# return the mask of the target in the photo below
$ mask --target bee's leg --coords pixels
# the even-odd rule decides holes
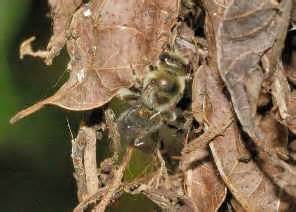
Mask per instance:
[[[130,102],[133,101],[137,100],[140,96],[140,95],[135,92],[134,92],[127,88],[122,88],[120,89],[119,89],[116,96],[120,99],[124,101]]]
[[[169,126],[178,130],[190,130],[192,125],[193,119],[192,112],[188,111],[183,111],[180,115],[179,111],[171,111],[169,112],[168,112],[166,120],[169,122],[168,125]],[[176,119],[180,118],[180,116],[183,121],[180,121]]]

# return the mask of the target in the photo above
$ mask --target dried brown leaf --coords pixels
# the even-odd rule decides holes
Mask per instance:
[[[177,22],[178,8],[179,4],[178,0],[167,0],[163,1],[153,0],[143,1],[131,0],[119,2],[115,0],[95,0],[86,5],[82,6],[74,15],[69,29],[70,38],[67,42],[67,47],[71,60],[68,66],[70,70],[70,76],[68,81],[52,96],[16,114],[11,120],[12,123],[40,109],[45,105],[56,105],[66,109],[78,111],[83,110],[87,110],[99,107],[106,103],[117,94],[120,88],[132,86],[136,78],[140,79],[143,78],[145,66],[154,62],[164,46],[169,40],[171,27]]]
[[[288,129],[284,126],[279,123],[271,114],[268,114],[263,117],[257,120],[264,134],[265,139],[262,144],[262,142],[255,143],[261,148],[256,151],[258,152],[257,161],[258,166],[260,167],[267,177],[269,177],[274,184],[278,186],[277,189],[278,190],[282,200],[280,203],[280,207],[286,209],[283,211],[294,211],[290,209],[293,207],[295,211],[295,206],[293,198],[295,199],[296,191],[296,169],[295,165],[290,164],[286,162],[290,159],[288,151]]]
[[[230,122],[231,124],[220,134],[215,137],[210,144],[210,149],[216,165],[223,180],[232,194],[246,211],[277,211],[278,204],[279,200],[278,195],[275,191],[276,187],[271,182],[260,170],[257,166],[255,162],[251,161],[247,163],[243,162],[240,162],[243,156],[248,156],[248,152],[242,142],[239,130],[235,122]],[[208,99],[212,106],[212,112],[207,114],[207,118],[209,125],[208,130],[212,130],[211,126],[220,129],[225,125],[226,120],[231,120],[234,115],[230,104],[223,92],[223,87],[217,73],[205,66],[202,70],[205,72],[207,86],[211,88],[207,90]],[[199,98],[195,101],[203,101],[203,98]],[[203,76],[200,73],[199,76]]]
[[[195,160],[199,160],[208,156],[208,144],[217,137],[224,134],[226,132],[227,128],[233,126],[233,114],[231,109],[223,107],[222,103],[226,104],[227,100],[223,94],[222,87],[222,83],[218,75],[207,66],[203,65],[194,73],[194,77],[192,87],[192,108],[193,114],[196,119],[200,124],[204,126],[204,133],[200,136],[186,145],[183,151],[183,156],[185,164],[191,162]]]
[[[254,139],[258,139],[260,131],[255,127],[255,118],[258,100],[264,75],[264,73],[259,65],[262,55],[273,46],[278,38],[284,37],[288,27],[291,7],[291,0],[284,0],[280,2],[269,0],[256,0],[252,1],[236,0],[229,4],[226,9],[224,15],[223,20],[219,26],[217,38],[218,60],[218,65],[220,73],[230,93],[235,111],[245,131]]]
[[[224,113],[223,109],[221,110],[216,110],[218,105],[220,105],[221,98],[218,94],[220,90],[221,86],[219,79],[215,78],[215,74],[213,75],[209,68],[205,65],[202,65],[194,74],[192,89],[192,107],[193,115],[198,122],[203,125],[205,131],[202,135],[185,146],[182,155],[182,168],[185,169],[185,175],[186,195],[191,198],[197,209],[202,212],[214,211],[218,211],[218,210],[226,198],[227,190],[218,173],[214,166],[213,162],[209,160],[208,155],[209,157],[208,143],[213,140],[222,133],[232,122],[232,114]],[[190,166],[191,162],[198,161],[198,164]],[[228,125],[225,129],[223,125]],[[223,131],[218,132],[222,128]],[[188,165],[190,168],[186,169]]]
[[[244,210],[244,209],[238,202],[235,198],[233,198],[230,200],[231,204],[231,205],[235,212],[246,212],[246,210]]]
[[[266,114],[265,116],[258,118],[259,125],[265,135],[265,139],[263,142],[265,143],[261,143],[257,145],[264,146],[264,149],[270,153],[275,154],[281,154],[283,157],[288,154],[288,148],[287,150],[288,144],[288,129],[284,126],[279,123],[272,115],[273,114]]]
[[[275,73],[272,86],[272,92],[274,101],[274,105],[278,108],[276,108],[277,116],[278,120],[285,125],[294,133],[296,133],[296,111],[295,107],[296,103],[296,93],[295,91],[291,91],[288,81],[282,70],[282,68],[278,68],[280,69]]]
[[[217,68],[217,56],[216,43],[216,39],[218,31],[218,27],[223,18],[224,11],[226,7],[231,1],[232,0],[202,0],[202,4],[204,8],[206,13],[205,28],[206,37],[208,42],[209,55],[209,59],[210,57],[209,65],[212,69],[213,66],[216,70]]]
[[[291,14],[291,23],[293,27],[294,29],[296,25],[296,1],[294,0],[292,0],[293,6]]]
[[[227,190],[216,169],[212,161],[208,161],[204,160],[199,165],[193,168],[186,171],[185,175],[186,195],[191,199],[198,211],[203,212],[214,212],[218,210],[226,198]]]
[[[25,55],[30,55],[34,57],[39,57],[43,59],[47,65],[51,65],[53,60],[60,52],[66,43],[67,31],[71,22],[72,16],[77,8],[82,4],[83,0],[48,0],[49,5],[51,9],[51,16],[53,20],[53,34],[51,37],[46,50],[40,50],[36,51],[36,52],[32,50],[31,44],[35,39],[34,37],[30,38],[23,42],[20,48],[20,56],[21,60]]]
[[[212,154],[219,172],[230,191],[240,204],[246,211],[278,211],[278,205],[280,201],[279,195],[276,191],[276,188],[268,178],[264,175],[253,161],[245,162],[240,162],[242,154],[246,154],[246,150],[239,135],[238,129],[233,128],[226,132],[224,137],[215,139],[210,145]]]

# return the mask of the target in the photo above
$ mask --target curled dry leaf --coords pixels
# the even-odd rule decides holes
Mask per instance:
[[[73,16],[69,31],[70,38],[67,42],[67,48],[71,59],[68,66],[70,70],[69,80],[52,96],[16,114],[11,120],[12,123],[38,110],[44,106],[49,104],[59,106],[66,109],[79,111],[82,110],[89,110],[101,106],[106,103],[117,94],[120,88],[133,86],[135,78],[142,79],[144,74],[144,70],[146,65],[154,62],[161,51],[163,46],[168,43],[172,26],[176,23],[178,11],[178,0],[167,0],[163,1],[153,0],[143,1],[131,0],[119,2],[115,0],[95,0],[77,10]]]
[[[208,43],[209,58],[211,58],[209,62],[209,66],[211,67],[215,67],[216,70],[217,68],[217,56],[216,43],[216,39],[218,31],[218,27],[223,18],[224,11],[226,7],[231,1],[232,0],[203,0],[201,1],[206,13],[205,26],[205,30],[206,36]]]
[[[266,117],[258,121],[259,122],[265,139],[261,141],[256,140],[254,141],[257,146],[258,160],[258,164],[263,171],[272,181],[281,191],[281,189],[291,196],[292,198],[296,198],[296,169],[295,164],[288,162],[294,161],[289,154],[287,148],[288,139],[287,130],[282,125],[278,123],[270,117]],[[272,91],[274,102],[276,109],[276,117],[278,121],[289,128],[293,132],[295,132],[295,101],[294,92],[291,93],[288,82],[281,69],[278,69],[274,76]]]
[[[230,201],[231,205],[235,212],[246,212],[245,208],[244,210],[243,208],[238,202],[235,198],[232,198]]]
[[[72,16],[77,8],[82,4],[83,0],[48,0],[49,5],[51,9],[51,16],[53,20],[53,35],[52,35],[45,51],[39,50],[35,52],[32,49],[31,44],[35,39],[35,37],[30,38],[23,42],[20,48],[20,56],[21,60],[25,55],[31,55],[31,56],[43,58],[47,65],[51,65],[54,58],[59,54],[61,50],[64,46],[66,42],[67,30],[71,22]]]
[[[219,172],[224,182],[232,194],[246,211],[277,211],[278,203],[279,201],[278,194],[275,192],[276,188],[264,174],[260,171],[255,162],[251,161],[247,163],[239,162],[242,156],[249,154],[242,142],[239,130],[235,122],[230,122],[231,124],[221,133],[215,137],[210,144],[210,149]],[[207,114],[209,126],[208,130],[211,130],[211,125],[221,129],[225,124],[225,120],[230,120],[235,115],[228,100],[223,93],[223,88],[220,80],[216,72],[204,66],[203,70],[205,73],[207,86],[212,88],[208,92],[208,100],[212,106],[212,112]],[[198,101],[203,101],[203,98],[199,98]]]
[[[258,98],[260,93],[262,82],[264,78],[264,73],[259,64],[262,56],[266,51],[272,48],[278,38],[284,37],[288,27],[291,7],[291,0],[284,0],[280,2],[269,0],[256,0],[252,1],[236,0],[229,4],[226,9],[224,14],[223,21],[220,23],[217,38],[217,45],[218,65],[220,73],[230,93],[235,111],[245,131],[254,139],[260,139],[260,132],[255,125],[255,118]]]
[[[195,47],[197,46],[195,45],[196,41],[196,38],[195,38],[193,30],[190,28],[184,23],[180,23],[176,30],[178,30],[176,33],[175,37],[175,41],[174,46],[178,51],[182,53],[183,57],[184,57],[191,63],[198,63],[199,59],[199,53],[198,55],[200,49]]]
[[[233,126],[233,114],[231,110],[229,112],[229,108],[221,107],[221,102],[226,101],[221,89],[223,85],[217,74],[213,71],[207,66],[203,65],[195,72],[193,81],[192,90],[192,108],[193,114],[195,118],[200,124],[204,125],[204,133],[200,136],[185,146],[183,153],[184,162],[190,163],[196,160],[200,160],[203,158],[208,156],[208,144],[217,137],[226,133],[228,127]]]
[[[214,212],[218,210],[226,198],[227,190],[216,169],[213,162],[209,160],[204,160],[195,167],[186,171],[185,174],[185,178],[184,182],[186,186],[186,195],[190,198],[195,205],[199,212]]]
[[[211,151],[220,174],[222,176],[223,180],[232,194],[246,211],[278,211],[279,203],[280,202],[279,195],[276,191],[276,187],[272,183],[260,170],[257,166],[255,162],[251,161],[247,163],[240,161],[242,155],[247,154],[247,150],[245,148],[239,135],[239,130],[235,126],[226,131],[224,137],[219,137],[210,144]]]
[[[265,146],[265,150],[275,155],[276,154],[283,155],[280,157],[285,157],[285,155],[288,155],[288,129],[284,126],[279,123],[272,115],[273,114],[266,114],[265,116],[259,117],[257,118],[259,123],[258,125],[259,125],[265,135],[265,139],[266,138],[263,142],[257,145],[264,146]]]
[[[284,122],[289,129],[295,134],[296,134],[296,106],[295,108],[296,102],[296,92],[295,90],[290,93],[289,98],[287,104],[288,113],[289,115]]]
[[[187,145],[183,151],[182,160],[182,167],[185,172],[185,178],[184,182],[186,186],[186,195],[191,199],[198,211],[213,211],[213,212],[218,210],[226,198],[227,190],[218,173],[214,166],[213,161],[209,160],[208,143],[217,136],[217,132],[216,127],[224,125],[223,118],[227,123],[231,118],[231,113],[228,118],[227,115],[220,119],[214,115],[217,111],[213,110],[216,103],[218,104],[219,98],[214,101],[218,102],[210,102],[217,91],[217,87],[207,66],[203,65],[194,73],[194,76],[192,88],[192,108],[194,117],[200,124],[204,123],[205,127],[205,131],[203,135],[192,141]],[[201,160],[197,165],[192,165],[188,170],[187,167],[190,163]]]
[[[291,14],[291,23],[293,28],[295,28],[296,26],[296,1],[294,0],[292,0],[293,6]]]
[[[291,90],[287,79],[283,72],[283,68],[279,68],[279,70],[275,73],[273,82],[272,87],[272,91],[274,102],[275,107],[276,105],[276,116],[281,123],[285,125],[294,133],[296,133],[296,111],[295,107],[296,101],[296,92]]]
[[[262,129],[265,139],[263,142],[256,141],[256,144],[261,148],[257,150],[258,154],[257,157],[258,165],[265,174],[267,176],[271,179],[274,184],[278,186],[277,188],[282,197],[283,199],[280,206],[285,208],[284,212],[285,211],[294,211],[289,208],[295,208],[295,204],[292,203],[296,201],[286,199],[289,198],[296,199],[296,169],[295,165],[290,164],[285,161],[289,161],[290,157],[288,151],[288,129],[284,126],[279,123],[271,114],[268,114],[263,117],[258,118],[259,125]],[[286,195],[287,193],[290,197]]]

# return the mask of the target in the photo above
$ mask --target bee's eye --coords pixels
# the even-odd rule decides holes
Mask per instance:
[[[156,79],[152,79],[150,82],[151,85],[155,85],[157,82],[157,80]]]
[[[165,62],[168,58],[169,60],[170,56],[168,52],[164,52],[159,55],[159,59],[163,62]]]
[[[185,65],[182,60],[178,57],[167,52],[163,52],[159,57],[160,61],[170,67],[175,68],[182,68],[182,69],[186,67],[186,63]]]

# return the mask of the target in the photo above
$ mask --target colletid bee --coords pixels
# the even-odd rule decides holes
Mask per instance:
[[[165,51],[159,57],[159,59],[155,66],[150,66],[150,70],[144,78],[143,82],[142,91],[136,104],[122,113],[118,120],[118,126],[119,132],[124,142],[141,149],[150,149],[157,144],[157,131],[166,123],[175,121],[177,117],[175,110],[177,104],[184,94],[186,82],[186,73],[188,66],[188,62],[179,52]]]
[[[156,114],[171,112],[170,110],[174,108],[179,101],[183,95],[185,88],[185,80],[186,68],[188,63],[180,54],[173,52],[165,52],[160,55],[158,63],[156,67],[152,67],[152,70],[146,76],[144,80],[143,87],[143,91],[141,97],[143,104],[150,109],[156,112]],[[175,119],[175,117],[172,118]]]

